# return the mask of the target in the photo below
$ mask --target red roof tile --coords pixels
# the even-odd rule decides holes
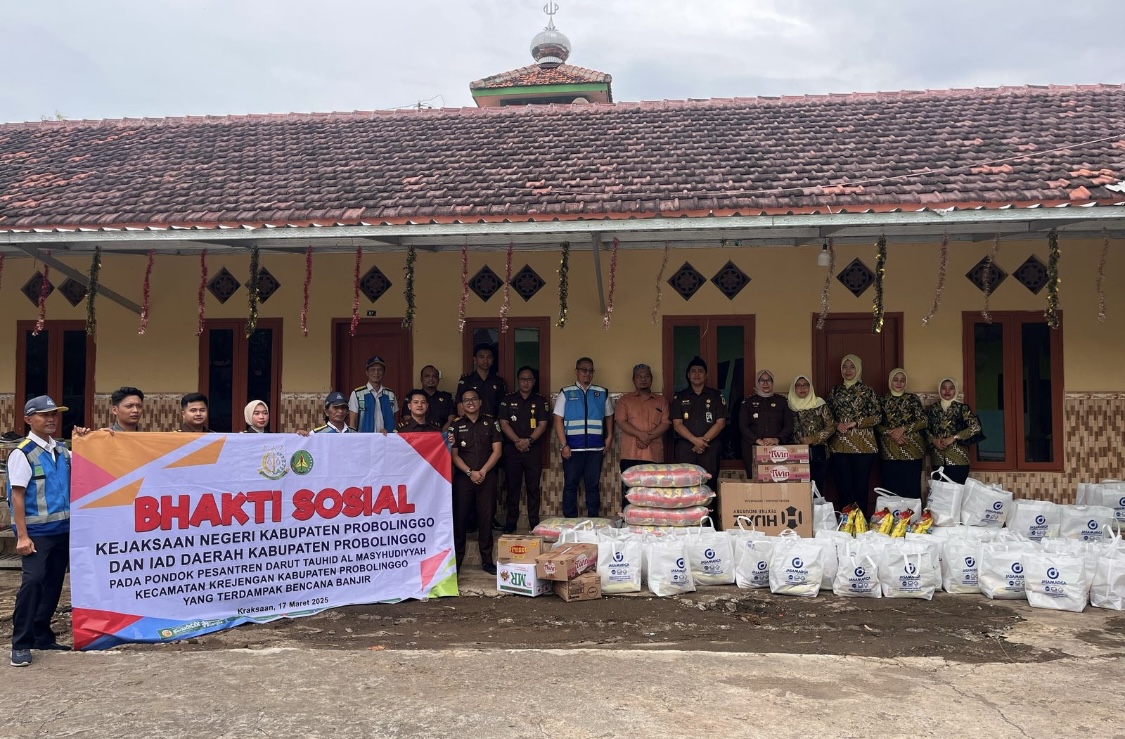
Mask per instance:
[[[1013,203],[1119,202],[1125,198],[1104,186],[1125,180],[1125,85],[988,89],[592,105],[88,121],[55,121],[0,125],[0,229],[148,225],[521,220],[870,210],[976,204],[991,208]]]
[[[537,63],[528,66],[495,75],[470,83],[470,90],[527,86],[601,83],[608,84],[612,82],[612,75],[572,65],[563,64],[551,69],[540,67]]]

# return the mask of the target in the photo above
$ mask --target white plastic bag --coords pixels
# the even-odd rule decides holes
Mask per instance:
[[[834,579],[837,573],[838,561],[838,548],[841,543],[855,540],[852,536],[844,532],[833,530],[831,531],[819,531],[815,533],[813,541],[819,542],[824,548],[824,554],[822,560],[823,567],[821,589],[826,590],[832,590],[834,586]]]
[[[1045,552],[1040,551],[1027,553],[1024,563],[1024,585],[1029,605],[1036,608],[1076,612],[1081,612],[1086,608],[1088,583],[1083,557],[1073,554]]]
[[[573,543],[598,543],[598,533],[592,520],[587,519],[576,523],[572,526],[561,526],[558,538],[552,548],[558,548],[566,544]]]
[[[602,593],[607,594],[615,594],[633,592],[640,592],[642,585],[644,557],[643,540],[637,535],[628,535],[624,537],[603,537],[598,544],[598,558],[596,571],[600,578]]]
[[[1061,538],[1074,539],[1082,541],[1102,541],[1108,539],[1111,534],[1115,516],[1114,509],[1106,506],[1078,506],[1062,505],[1061,510],[1061,517],[1059,534]]]
[[[838,569],[833,581],[832,591],[838,596],[880,598],[882,594],[878,573],[880,550],[871,539],[852,539],[847,542],[838,542]]]
[[[879,566],[879,578],[884,598],[913,598],[931,600],[940,583],[940,578],[935,575],[935,557],[930,548],[918,542],[901,540],[884,547]]]
[[[686,557],[684,540],[679,537],[649,538],[644,544],[645,554],[644,576],[650,591],[656,596],[666,597],[688,592],[694,592],[696,588]]]
[[[934,526],[954,526],[960,524],[960,514],[964,490],[964,486],[952,480],[944,474],[944,467],[939,467],[931,476],[926,505],[933,517]]]
[[[838,525],[838,520],[834,504],[823,497],[817,487],[816,483],[812,482],[813,509],[813,531],[833,531],[837,529]]]
[[[934,567],[934,574],[938,589],[941,589],[942,577],[942,571],[941,567],[944,554],[944,547],[945,541],[927,534],[906,533],[905,539],[909,542],[914,542],[927,547],[931,550],[932,558],[932,563]]]
[[[735,583],[737,587],[745,589],[754,588],[766,588],[770,587],[769,570],[769,565],[775,542],[745,538],[738,541],[735,545],[736,549]]]
[[[921,499],[908,498],[900,496],[891,491],[880,487],[875,487],[877,497],[874,510],[879,511],[885,508],[889,508],[892,514],[897,516],[898,512],[907,509],[913,511],[909,522],[914,523],[918,522],[922,512]]]
[[[1058,535],[1061,522],[1061,513],[1057,504],[1049,501],[1015,499],[1012,504],[1006,524],[1006,528],[1034,541],[1039,541],[1047,537],[1054,537]]]
[[[735,582],[734,570],[735,566],[733,549],[730,536],[709,527],[692,528],[684,538],[685,550],[694,581],[697,585],[727,585]]]
[[[826,550],[823,544],[810,539],[803,539],[793,532],[784,532],[775,545],[769,565],[769,575],[770,589],[772,593],[805,597],[816,597],[822,585],[823,569],[822,559]]]
[[[946,541],[944,545],[944,554],[942,562],[942,585],[945,592],[960,594],[980,593],[979,576],[979,564],[983,543],[967,538],[954,538]]]
[[[1116,610],[1125,610],[1125,552],[1119,547],[1120,539],[1116,539],[1098,559],[1093,573],[1089,598],[1092,606]]]
[[[1002,527],[1007,519],[1008,510],[1013,499],[1012,493],[1004,490],[998,485],[987,485],[970,477],[966,482],[961,511],[961,523],[968,526],[989,527]]]
[[[981,592],[989,599],[1027,599],[1024,587],[1024,559],[1028,551],[1028,547],[1017,542],[995,542],[982,545],[979,566],[979,584]]]

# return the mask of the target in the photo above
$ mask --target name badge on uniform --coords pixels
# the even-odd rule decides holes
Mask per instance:
[[[709,410],[705,415],[705,420],[708,424],[713,422],[713,415]]]
[[[531,429],[535,429],[537,426],[537,421],[535,417],[531,417],[529,425]]]

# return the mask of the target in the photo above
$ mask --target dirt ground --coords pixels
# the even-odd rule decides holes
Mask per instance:
[[[824,593],[814,599],[772,595],[766,590],[741,590],[732,586],[701,588],[698,592],[674,598],[659,598],[645,594],[609,597],[596,601],[567,603],[555,597],[497,596],[484,572],[470,571],[463,576],[461,597],[337,608],[314,616],[242,627],[169,645],[124,645],[125,650],[199,651],[235,648],[295,647],[350,650],[586,648],[607,650],[615,647],[758,653],[857,655],[880,657],[928,656],[969,663],[1048,661],[1062,656],[1053,649],[1007,639],[1008,632],[1032,615],[1025,602],[996,602],[977,596],[939,594],[931,601],[887,599],[847,599]],[[1086,614],[1058,614],[1072,624],[1075,636],[1095,648],[1121,651],[1119,639],[1100,644],[1106,631],[1120,633],[1125,616],[1089,608]],[[0,640],[7,641],[11,627],[11,610],[20,574],[15,570],[2,570],[0,580]],[[69,630],[68,595],[64,593],[56,628]]]

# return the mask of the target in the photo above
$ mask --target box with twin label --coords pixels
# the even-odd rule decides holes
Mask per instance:
[[[807,482],[793,483],[761,483],[722,480],[719,487],[718,503],[722,529],[727,530],[739,527],[738,518],[744,517],[743,527],[753,528],[768,535],[777,535],[788,529],[795,530],[801,537],[812,537],[812,501],[811,484]]]
[[[754,467],[754,482],[766,483],[807,482],[811,481],[811,469],[809,464],[759,464]]]
[[[586,543],[570,543],[557,547],[549,552],[539,555],[536,559],[536,567],[537,575],[540,579],[556,581],[568,581],[585,572],[596,569],[598,548],[596,544]]]
[[[499,562],[497,566],[496,586],[499,593],[522,595],[532,597],[552,593],[552,582],[541,579],[537,577],[535,564],[527,563],[511,563]]]
[[[775,446],[755,446],[753,463],[757,465],[762,464],[806,464],[810,462],[810,453],[808,445],[777,445]]]

